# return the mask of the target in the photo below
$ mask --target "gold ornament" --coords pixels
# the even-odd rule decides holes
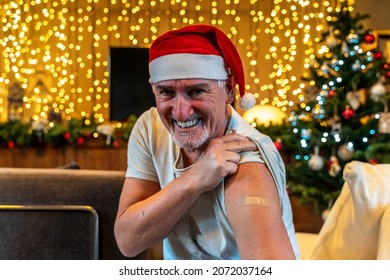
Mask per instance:
[[[369,115],[367,115],[365,116],[360,118],[360,122],[362,125],[366,125],[371,118]]]

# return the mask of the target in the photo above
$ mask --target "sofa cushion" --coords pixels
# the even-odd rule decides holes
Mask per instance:
[[[308,258],[311,259],[374,259],[378,258],[378,250],[381,219],[390,202],[390,164],[383,164],[373,165],[366,163],[356,161],[352,161],[345,166],[344,171],[344,178],[345,182],[340,195],[331,210],[319,234],[318,238],[311,253]]]

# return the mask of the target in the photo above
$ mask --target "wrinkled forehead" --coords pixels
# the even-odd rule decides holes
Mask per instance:
[[[206,79],[175,79],[171,80],[166,80],[155,83],[152,85],[156,88],[171,88],[188,87],[192,88],[197,87],[210,87],[224,83],[224,81],[222,80]]]

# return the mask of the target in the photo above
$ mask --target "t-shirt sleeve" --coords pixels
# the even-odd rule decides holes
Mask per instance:
[[[150,141],[153,127],[153,125],[150,125],[151,119],[151,112],[149,111],[139,117],[131,132],[129,139],[127,153],[127,165],[126,178],[132,177],[133,178],[145,179],[148,180],[158,182],[157,172],[154,166],[153,159],[150,151],[152,150],[151,148],[152,142]]]
[[[261,154],[260,155],[259,151],[249,151],[247,152],[243,152],[239,155],[241,155],[241,158],[239,164],[247,163],[249,162],[253,162],[264,163],[264,159],[263,161]]]

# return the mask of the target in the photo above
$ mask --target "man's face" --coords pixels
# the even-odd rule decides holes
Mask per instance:
[[[159,82],[153,85],[153,91],[155,95],[157,108],[160,116],[164,124],[170,132],[175,142],[181,147],[185,149],[196,149],[200,148],[210,140],[215,137],[223,135],[228,123],[228,104],[232,102],[234,97],[230,90],[226,87],[226,83],[212,80],[202,79],[183,79],[181,80],[172,80]]]

